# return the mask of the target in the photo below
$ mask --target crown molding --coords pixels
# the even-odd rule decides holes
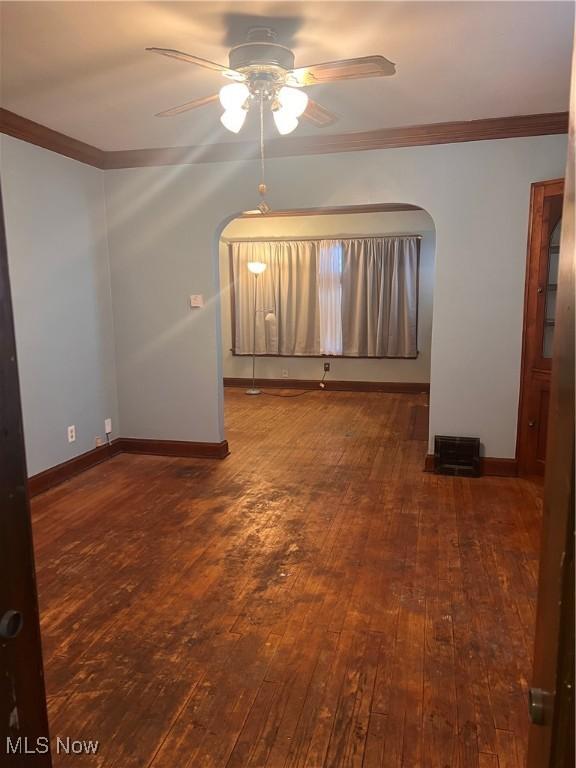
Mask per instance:
[[[561,112],[453,122],[438,123],[332,135],[290,136],[267,141],[266,152],[268,157],[280,157],[348,152],[523,137],[568,133],[568,112]],[[233,142],[194,146],[112,151],[104,151],[36,123],[2,108],[0,114],[0,132],[56,152],[96,167],[107,170],[154,166],[175,165],[253,160],[258,156],[258,148],[255,142]]]
[[[568,112],[429,124],[334,135],[292,136],[269,140],[266,145],[266,157],[280,157],[323,154],[487,140],[568,133]],[[203,146],[119,151],[106,152],[106,169],[117,169],[138,167],[252,160],[258,158],[258,148],[255,142],[231,142]]]
[[[102,150],[44,126],[33,121],[2,108],[0,108],[0,132],[13,137],[84,163],[101,169],[105,167],[105,152]]]

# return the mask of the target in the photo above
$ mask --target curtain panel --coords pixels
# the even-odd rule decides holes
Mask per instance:
[[[342,331],[344,356],[412,358],[417,356],[417,324],[419,239],[415,237],[387,237],[383,238],[351,239],[343,241],[342,298]]]
[[[316,240],[238,241],[230,243],[233,313],[233,353],[240,355],[252,354],[254,313],[256,308],[254,349],[257,355],[375,357],[413,358],[417,356],[417,335],[419,238],[415,236],[399,236]],[[256,279],[246,266],[252,261],[264,262],[268,267]]]
[[[254,310],[256,306],[255,353],[262,355],[307,356],[320,354],[319,296],[317,274],[318,243],[314,241],[292,241],[253,242],[234,242],[230,244],[232,268],[234,312],[233,323],[233,351],[237,354],[252,354]],[[259,261],[267,265],[266,270],[256,278],[248,269],[248,262]]]

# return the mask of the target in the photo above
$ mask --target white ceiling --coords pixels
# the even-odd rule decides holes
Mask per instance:
[[[406,125],[567,110],[573,15],[572,2],[329,2],[2,2],[1,55],[2,107],[105,150],[187,145],[237,140],[220,126],[218,103],[174,118],[154,118],[155,112],[216,91],[225,80],[216,73],[145,52],[147,46],[176,48],[227,64],[227,51],[242,27],[250,23],[244,16],[275,18],[279,34],[295,49],[297,65],[379,53],[397,63],[397,76],[316,86],[308,92],[340,117],[333,127],[320,129],[302,123],[294,135],[337,133]],[[247,124],[238,139],[254,139],[257,125]]]

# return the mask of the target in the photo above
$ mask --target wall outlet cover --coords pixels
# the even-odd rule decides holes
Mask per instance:
[[[288,369],[283,369],[282,368],[281,373],[282,378],[288,378],[289,374],[289,373]]]
[[[112,430],[112,421],[110,418],[106,418],[108,419],[105,419],[105,433],[107,434],[111,434]]]
[[[330,370],[330,362],[324,362],[324,372],[329,372]]]
[[[75,425],[71,425],[67,427],[67,434],[68,442],[71,443],[75,441],[76,439],[76,432]]]

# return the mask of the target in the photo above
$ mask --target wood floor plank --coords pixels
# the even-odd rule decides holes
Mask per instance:
[[[458,765],[457,724],[457,707],[455,677],[453,632],[451,610],[451,604],[437,598],[428,598],[426,604],[425,648],[423,704],[423,765],[433,768],[450,768]]]
[[[383,764],[385,746],[386,716],[371,711],[368,727],[364,756],[363,768],[380,768]]]
[[[306,694],[299,721],[299,725],[291,739],[290,747],[284,768],[305,768],[308,764],[308,753],[312,739],[315,724],[322,715],[324,702],[332,668],[338,652],[338,646],[342,636],[338,633],[327,632],[325,636],[325,642],[321,648],[317,663]]]
[[[499,768],[498,756],[493,754],[487,753],[479,753],[479,768]]]
[[[361,768],[363,760],[375,682],[379,649],[382,638],[376,634],[363,632],[354,632],[352,651],[349,659],[341,688],[326,759],[326,765],[341,768]]]
[[[526,692],[531,663],[542,486],[521,479],[440,477],[422,472],[427,446],[427,396],[410,394],[317,392],[295,397],[246,397],[241,390],[226,390],[227,435],[233,453],[223,461],[120,455],[33,499],[33,519],[51,732],[101,740],[100,750],[89,762],[97,768],[418,768],[522,768],[526,747]],[[55,768],[63,768],[70,760],[56,755]]]
[[[235,743],[229,758],[226,764],[226,768],[244,768],[254,763],[252,759],[257,748],[262,740],[270,714],[274,709],[276,701],[282,687],[282,683],[264,681],[261,686]]]
[[[312,768],[320,768],[324,765],[328,765],[326,757],[333,729],[346,669],[353,651],[355,636],[353,632],[344,632],[339,635],[339,640],[334,657],[320,696],[320,706],[318,714],[311,724],[307,749],[303,765]]]

